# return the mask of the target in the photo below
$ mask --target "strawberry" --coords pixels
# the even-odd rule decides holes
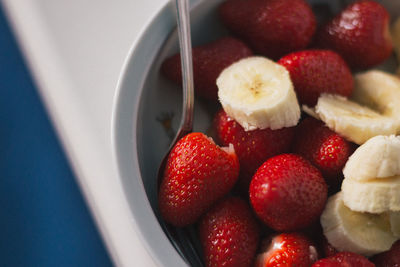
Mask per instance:
[[[335,50],[343,57],[352,68],[361,69],[366,69],[381,63],[391,55],[393,49],[389,29],[390,16],[386,9],[380,4],[374,1],[357,1],[346,8],[339,14],[324,26],[318,34],[316,43],[321,47]]]
[[[312,267],[353,267],[351,266],[358,267],[374,267],[375,265],[366,258],[365,257],[355,253],[349,252],[340,252],[330,257],[319,260],[312,265]]]
[[[300,103],[312,106],[316,105],[318,98],[321,93],[326,93],[337,94],[345,96],[351,95],[354,83],[351,72],[345,61],[335,52],[327,50],[307,50],[303,51],[295,52],[285,56],[278,61],[278,63],[286,67],[290,74],[290,76]]]
[[[244,128],[233,119],[229,117],[222,108],[216,115],[214,119],[214,126],[217,138],[223,146],[228,146],[229,144],[233,144],[240,163],[240,173],[239,184],[242,189],[247,192],[252,177],[259,166],[266,160],[271,157],[288,151],[290,147],[295,131],[295,127],[288,128],[284,128],[277,130],[265,129],[261,130],[245,131]]]
[[[245,1],[241,0],[229,0],[220,5],[219,12],[220,18],[225,26],[232,32],[244,40],[258,53],[271,58],[277,59],[286,54],[293,51],[305,48],[311,40],[316,28],[316,19],[309,5],[303,0],[249,0]]]
[[[292,150],[307,159],[316,167],[320,170],[330,188],[335,188],[340,185],[343,178],[342,170],[348,159],[354,150],[353,145],[342,137],[324,125],[324,123],[311,117],[308,117],[302,121],[296,129],[296,135]]]
[[[253,178],[250,185],[250,201],[256,213],[263,222],[272,228],[278,231],[290,231],[300,229],[309,225],[318,219],[324,207],[327,197],[327,186],[320,172],[305,159],[298,155],[292,154],[282,154],[269,159],[258,169]]]
[[[183,226],[194,223],[213,203],[228,193],[235,183],[238,177],[239,169],[239,164],[238,159],[232,147],[226,149],[222,149],[215,144],[210,138],[201,133],[191,133],[179,140],[169,154],[167,161],[163,179],[160,186],[159,193],[159,209],[163,218],[168,222],[176,226]]]
[[[263,240],[265,241],[263,245],[265,246],[263,253],[258,255],[256,259],[255,267],[272,267],[285,266],[308,267],[318,258],[317,252],[314,245],[304,235],[297,233],[283,233],[273,237],[271,241],[271,239]]]
[[[206,266],[251,266],[258,246],[259,238],[259,226],[248,204],[242,199],[235,197],[230,197],[218,203],[209,210],[202,218],[199,224],[199,236],[203,248]]]
[[[253,55],[252,51],[240,40],[230,37],[225,37],[201,46],[194,47],[192,52],[193,66],[194,86],[196,94],[206,99],[217,100],[217,95],[218,89],[216,85],[216,80],[224,68],[241,59]],[[161,69],[165,76],[172,81],[178,84],[182,83],[181,63],[180,54],[176,54],[164,60]]]
[[[371,260],[374,262],[377,267],[396,267],[400,266],[400,240],[393,244],[390,250],[379,254],[374,256]]]

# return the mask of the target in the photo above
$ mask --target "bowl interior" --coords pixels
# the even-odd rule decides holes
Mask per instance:
[[[145,80],[139,106],[137,130],[138,149],[139,163],[145,189],[153,209],[156,205],[157,197],[157,186],[156,182],[157,169],[173,138],[180,122],[182,105],[182,89],[177,85],[172,83],[164,78],[160,73],[160,68],[162,63],[165,58],[179,51],[176,29],[174,30],[165,41],[162,47],[158,52]],[[195,6],[191,14],[192,28],[192,37],[194,46],[206,43],[215,39],[219,36],[227,34],[223,28],[218,22],[215,12],[215,8],[220,1],[209,1],[202,2]],[[195,104],[194,131],[200,131],[205,132],[209,128],[213,114],[210,110],[211,105],[196,99]]]
[[[165,58],[179,51],[173,6],[169,3],[154,17],[130,52],[120,79],[115,104],[113,129],[114,145],[119,173],[124,191],[143,242],[160,266],[179,266],[185,264],[176,252],[163,233],[157,221],[157,183],[156,178],[158,166],[168,147],[180,122],[181,112],[181,88],[166,80],[160,73],[160,66]],[[228,34],[218,20],[216,12],[217,7],[222,0],[207,1],[193,0],[191,16],[192,30],[192,41],[194,46],[203,44]],[[205,102],[196,100],[195,107],[194,130],[204,132],[209,130],[216,107]],[[346,0],[313,0],[308,2],[321,10],[325,10],[323,5],[329,5],[331,12],[337,12]],[[400,1],[395,0],[382,2],[397,16],[400,10]],[[394,65],[392,60],[383,68],[392,70]]]
[[[140,235],[144,244],[153,256],[159,266],[185,266],[186,264],[176,252],[162,231],[157,220],[157,183],[156,178],[158,166],[170,143],[180,122],[182,101],[180,88],[166,80],[160,74],[160,67],[163,60],[168,56],[175,53],[179,50],[173,7],[169,3],[153,18],[129,54],[119,81],[115,103],[113,127],[113,144],[122,185]],[[211,1],[192,0],[191,5],[192,41],[194,46],[203,44],[226,34],[225,30],[218,22],[216,14],[216,7],[223,0]],[[194,131],[205,131],[209,128],[213,113],[206,102],[196,101],[195,106]]]

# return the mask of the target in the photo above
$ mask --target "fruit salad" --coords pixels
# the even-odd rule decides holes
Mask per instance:
[[[217,109],[210,133],[193,132],[179,140],[169,154],[158,197],[160,214],[167,224],[177,227],[195,226],[197,234],[206,266],[314,266],[400,266],[400,135],[400,76],[377,68],[393,55],[400,57],[400,19],[390,18],[389,13],[378,1],[364,0],[353,2],[324,21],[317,21],[313,8],[306,0],[226,0],[218,6],[219,19],[230,35],[193,49],[193,68],[196,97]],[[170,81],[179,84],[181,80],[180,54],[166,58],[160,70]]]

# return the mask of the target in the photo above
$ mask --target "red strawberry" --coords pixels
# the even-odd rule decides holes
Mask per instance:
[[[327,186],[320,172],[306,160],[300,156],[293,154],[282,154],[269,159],[258,169],[253,178],[250,185],[250,198],[252,206],[256,213],[265,224],[278,231],[290,231],[300,229],[309,225],[318,219],[324,207],[327,197]]]
[[[288,70],[300,103],[312,106],[316,105],[319,95],[323,93],[339,94],[345,96],[351,95],[353,88],[353,78],[350,69],[342,58],[335,52],[327,50],[304,50],[306,51],[295,52],[285,56],[278,61],[278,63],[284,66]]]
[[[276,59],[290,52],[305,48],[309,43],[315,31],[316,25],[316,19],[309,5],[303,0],[249,0],[245,1],[241,0],[230,0],[223,3],[220,7],[219,11],[221,20],[228,29],[248,43],[255,51],[268,57]]]
[[[216,80],[224,68],[241,59],[252,55],[252,51],[240,40],[230,37],[223,37],[211,43],[193,48],[193,64],[194,86],[197,95],[212,100],[217,100],[217,95],[218,89],[216,85]],[[180,55],[179,54],[175,54],[164,61],[162,65],[162,71],[167,78],[178,84],[182,83]]]
[[[161,182],[159,193],[159,207],[161,214],[166,221],[176,226],[184,226],[193,223],[216,201],[228,193],[235,183],[237,179],[239,171],[239,163],[236,155],[232,149],[222,149],[215,144],[210,138],[201,133],[191,133],[179,140],[170,153],[167,162],[162,183]]]
[[[317,44],[322,47],[333,49],[343,56],[343,57],[352,68],[365,69],[379,64],[389,57],[392,52],[392,44],[389,29],[390,16],[386,9],[378,3],[373,1],[359,1],[350,5],[345,9],[326,25],[322,29],[319,33],[317,39]]]
[[[264,245],[266,246],[263,253],[258,255],[256,261],[255,267],[275,267],[285,266],[308,267],[318,258],[317,252],[315,248],[311,242],[303,235],[298,233],[282,233],[272,238],[272,241],[268,240]]]
[[[227,146],[233,144],[240,163],[240,177],[239,179],[240,187],[247,192],[252,177],[259,166],[266,160],[271,157],[288,151],[290,147],[294,134],[294,127],[288,128],[284,128],[277,130],[266,129],[262,130],[245,131],[242,126],[228,116],[225,111],[221,109],[216,115],[214,121],[214,127],[216,130],[216,135],[222,145]]]
[[[342,178],[343,180],[342,170],[349,157],[353,151],[353,145],[342,137],[324,125],[324,123],[309,116],[300,123],[296,130],[296,136],[292,151],[301,155],[311,162],[316,167],[320,170],[327,183],[330,187],[334,188],[340,185]]]
[[[390,250],[379,254],[374,256],[371,260],[375,263],[377,267],[399,267],[400,265],[400,240],[393,244]]]
[[[340,252],[330,257],[322,259],[313,264],[312,267],[365,267],[374,267],[375,265],[366,258],[363,256],[350,252]]]
[[[205,258],[206,266],[251,266],[253,262],[259,240],[259,226],[247,203],[241,199],[236,197],[230,197],[218,203],[209,211],[205,215],[201,220],[199,226],[199,234],[203,249]]]

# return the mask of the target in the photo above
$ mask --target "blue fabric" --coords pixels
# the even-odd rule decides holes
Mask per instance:
[[[50,266],[99,267],[112,265],[101,239],[77,186],[76,182],[35,88],[29,73],[2,11],[0,7],[0,266],[38,266],[43,267]]]

